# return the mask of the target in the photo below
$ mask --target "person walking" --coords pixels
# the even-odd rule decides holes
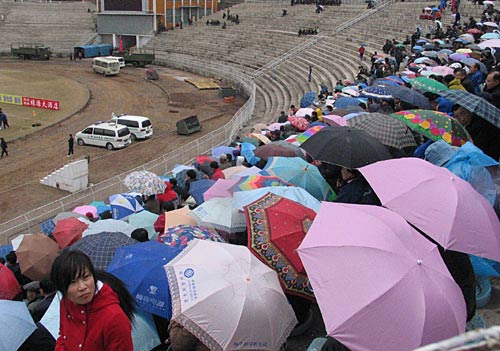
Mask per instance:
[[[2,151],[0,157],[1,158],[3,158],[4,153],[8,158],[7,144],[4,138],[0,138],[0,146]]]
[[[5,129],[10,127],[8,123],[8,120],[7,116],[3,111],[1,107],[0,109],[0,130],[3,127]]]
[[[69,157],[74,154],[74,139],[72,135],[73,134],[69,134],[68,145],[68,153],[67,157]]]
[[[363,61],[363,57],[365,52],[365,49],[363,45],[361,45],[358,50],[360,58],[360,61]]]
[[[308,82],[311,82],[312,80],[312,66],[309,66]]]

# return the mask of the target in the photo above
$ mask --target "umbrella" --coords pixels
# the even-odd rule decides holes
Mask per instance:
[[[305,93],[300,102],[300,107],[303,108],[309,107],[315,100],[317,96],[315,92],[311,91],[306,93]]]
[[[423,47],[419,45],[416,45],[412,47],[412,51],[418,52],[421,51],[419,52],[423,51]]]
[[[223,198],[232,197],[232,193],[229,189],[239,181],[239,177],[235,177],[231,179],[218,179],[203,195],[205,201],[209,200],[213,198]]]
[[[46,235],[40,234],[34,234],[24,238],[16,253],[22,274],[32,280],[38,280],[49,279],[51,267],[53,262],[58,255],[59,247],[57,243]]]
[[[444,54],[449,55],[453,53],[453,51],[448,49],[440,49],[442,50],[438,51],[438,54]]]
[[[83,232],[82,237],[86,237],[86,236],[99,234],[103,232],[119,232],[124,234],[130,237],[132,232],[135,228],[128,223],[122,220],[108,219],[100,220],[90,223],[87,229]],[[133,214],[127,218],[129,219],[132,215],[137,215]],[[144,212],[148,211],[142,211],[137,214]]]
[[[158,215],[154,213],[145,210],[131,215],[127,219],[129,224],[132,229],[145,228],[148,232],[148,236],[150,240],[154,239],[156,236],[156,232],[154,229],[154,222],[158,219]],[[120,230],[118,231],[123,233],[128,235],[129,234]]]
[[[349,119],[348,123],[351,128],[364,130],[383,144],[400,150],[406,147],[413,147],[417,146],[411,130],[403,123],[383,114],[377,113],[371,113],[369,114],[365,114]]]
[[[469,44],[468,43],[467,48],[475,51],[479,51],[483,50],[478,46],[480,45],[474,44]]]
[[[216,229],[228,233],[234,233],[244,231],[246,228],[245,216],[236,209],[232,207],[232,197],[226,197],[224,198],[211,198],[191,211],[189,215],[194,218],[198,225]]]
[[[21,301],[14,301],[0,300],[0,309],[3,313],[0,313],[0,323],[3,327],[0,330],[0,350],[18,350],[19,348],[26,340],[37,328],[31,316],[25,303]]]
[[[281,141],[276,141],[269,144],[258,147],[255,151],[255,155],[266,161],[267,161],[269,157],[275,156],[288,157],[300,157],[304,158],[304,155],[301,149],[297,146],[287,142]]]
[[[240,173],[244,173],[250,171],[255,173],[252,174],[256,174],[260,172],[260,169],[256,167],[251,167],[249,168],[245,166],[241,165],[242,166],[235,166],[224,169],[223,172],[226,178],[226,179],[231,178],[238,178],[240,177]],[[265,145],[261,146],[264,147]]]
[[[473,43],[475,40],[473,35],[471,34],[463,34],[459,36],[459,38],[470,43]],[[457,51],[458,53],[458,50]]]
[[[431,109],[431,106],[427,97],[420,93],[415,90],[402,86],[387,86],[386,91],[391,94],[394,98],[408,103],[422,109]]]
[[[281,126],[288,124],[286,122],[284,123],[276,123],[278,122],[270,124],[267,128],[267,130],[272,131],[280,130]]]
[[[40,224],[40,228],[41,232],[47,235],[53,234],[52,233],[55,228],[55,224],[52,219],[48,219]]]
[[[204,200],[203,195],[209,188],[215,184],[214,180],[205,179],[201,179],[193,182],[190,184],[189,193],[195,200],[197,205],[203,204]]]
[[[240,141],[243,143],[247,143],[251,144],[256,147],[258,147],[260,145],[260,141],[257,139],[253,137],[247,136]]]
[[[402,216],[410,223],[421,230],[446,249],[463,252],[499,261],[500,257],[500,223],[492,207],[484,197],[473,189],[471,185],[446,169],[417,158],[407,158],[384,161],[361,168],[360,171],[371,186],[384,206],[396,212]]]
[[[479,45],[483,50],[487,48],[499,48],[500,46],[500,39],[491,39],[480,43]]]
[[[460,146],[469,140],[469,134],[461,124],[455,119],[442,112],[426,110],[407,110],[405,111],[401,111],[388,115],[408,125],[411,129],[435,141],[441,140],[441,139],[454,146]]]
[[[351,169],[363,166],[377,161],[391,158],[391,157],[384,145],[364,131],[347,127],[325,127],[300,146],[314,158],[314,159],[337,165]]]
[[[428,92],[436,94],[443,90],[448,90],[447,86],[433,79],[425,77],[418,77],[410,80],[410,84],[415,88],[421,90],[425,92]]]
[[[301,108],[296,111],[294,115],[298,117],[305,117],[307,115],[312,116],[312,112],[316,111],[315,110],[315,109],[307,107],[305,108]]]
[[[310,278],[324,320],[327,333],[352,350],[384,350],[388,351],[411,350],[419,346],[459,334],[465,330],[466,310],[462,293],[441,258],[437,247],[424,238],[395,213],[378,206],[327,203],[323,203],[317,217],[298,250]]]
[[[243,208],[247,219],[248,245],[253,254],[277,272],[285,291],[311,299],[314,297],[302,263],[296,251],[297,248],[304,238],[316,215],[314,211],[296,202],[270,193]]]
[[[254,175],[249,176],[241,177],[239,181],[229,189],[234,192],[254,189],[271,186],[290,186],[293,185],[281,179],[274,176]]]
[[[309,121],[303,117],[291,116],[287,118],[289,119],[288,120],[292,126],[294,126],[297,130],[302,131],[303,131],[309,128]]]
[[[485,63],[480,62],[480,61],[470,57],[460,60],[460,62],[463,64],[470,67],[475,64],[477,63],[479,66],[482,73],[487,75],[488,74],[488,70],[484,64]]]
[[[347,124],[346,120],[342,117],[337,115],[331,114],[327,115],[323,115],[323,120],[331,126],[347,126]]]
[[[54,222],[55,225],[60,220],[68,218],[77,218],[86,219],[88,218],[84,215],[74,212],[62,212],[58,214],[51,220]]]
[[[7,267],[0,263],[0,300],[11,300],[15,298],[18,294],[22,292],[21,288],[13,272]]]
[[[117,248],[123,246],[137,244],[138,242],[122,233],[104,232],[97,235],[93,235],[85,237],[71,246],[71,249],[79,250],[88,255],[95,268],[99,270],[106,270],[114,255]]]
[[[282,197],[299,203],[306,207],[307,207],[316,212],[318,211],[321,203],[305,190],[299,187],[290,187],[277,186],[273,187],[267,187],[239,192],[235,192],[233,196],[233,207],[243,212],[244,207],[257,200],[267,194],[272,193]]]
[[[467,58],[470,56],[466,53],[455,53],[450,55],[449,54],[449,58],[453,60],[458,62],[463,59]]]
[[[284,295],[275,272],[264,265],[245,248],[240,246],[200,240],[195,240],[190,243],[184,252],[165,266],[172,298],[173,319],[179,323],[200,340],[211,350],[217,351],[257,349],[263,351],[280,349],[297,322],[293,310]]]
[[[123,281],[130,293],[135,299],[143,311],[155,314],[164,318],[170,319],[172,315],[170,291],[169,291],[167,279],[165,279],[163,266],[169,262],[183,250],[178,247],[170,247],[158,242],[150,241],[128,246],[124,246],[117,248],[113,258],[109,264],[107,271]]]
[[[155,347],[161,344],[155,324],[153,318],[151,314],[139,311],[134,315],[133,321],[134,320],[132,331],[133,349],[135,351],[149,351],[155,349]]]
[[[375,99],[382,99],[391,100],[394,98],[386,90],[384,85],[374,85],[366,88],[362,90],[361,96],[362,96]]]
[[[498,33],[492,32],[490,33],[486,33],[481,36],[480,39],[484,40],[493,39],[500,39],[500,34]],[[484,48],[485,47],[481,47],[479,44],[480,48]]]
[[[429,65],[430,66],[437,65],[437,62],[427,57],[422,57],[414,60],[414,63],[417,64]]]
[[[335,107],[338,108],[346,108],[352,106],[359,106],[360,101],[358,99],[350,97],[341,97],[335,101]]]
[[[144,209],[137,199],[135,195],[129,194],[116,194],[111,196],[110,197],[110,204],[113,218],[117,220],[128,216]]]
[[[249,164],[254,165],[261,160],[259,157],[255,156],[254,150],[258,147],[258,145],[256,146],[253,144],[247,142],[243,142],[240,147],[240,152],[241,156],[243,156]]]
[[[15,238],[11,240],[12,251],[16,251],[19,247],[21,243],[24,238],[24,237],[32,235],[33,234],[21,234],[15,237]]]
[[[180,225],[196,225],[196,222],[189,214],[191,211],[187,205],[182,208],[160,214],[154,224],[155,232],[160,233],[165,233],[165,217],[167,217],[167,229],[173,227]]]
[[[96,207],[95,206],[87,205],[82,205],[84,206],[79,206],[74,208],[72,211],[73,212],[81,214],[84,216],[88,215],[87,214],[87,213],[91,213],[93,218],[98,218],[98,212]]]
[[[498,128],[500,128],[500,111],[498,108],[481,97],[470,93],[466,91],[455,90],[451,90],[446,92],[442,92],[441,95],[452,102],[461,106],[467,110],[471,112],[484,119]]]
[[[425,51],[421,53],[421,55],[432,58],[434,58],[438,57],[438,53],[435,51]]]
[[[447,75],[453,75],[454,71],[451,67],[445,66],[436,66],[431,68],[431,71],[439,74],[444,76]]]
[[[315,134],[325,126],[318,125],[309,128],[302,133],[295,137],[295,141],[300,144],[301,144],[311,137],[311,136]]]
[[[269,175],[277,177],[296,186],[304,189],[310,193],[314,197],[320,201],[328,200],[333,195],[333,191],[321,174],[316,166],[309,163],[298,157],[293,158],[271,157],[263,170],[265,172]]]
[[[218,242],[225,242],[223,238],[219,235],[215,229],[199,226],[183,225],[179,225],[179,226],[168,228],[166,232],[159,237],[159,240],[165,244],[172,247],[177,247],[184,248],[187,246],[188,242],[194,239],[207,240]]]
[[[252,133],[248,135],[254,138],[258,140],[258,141],[264,143],[262,144],[267,144],[271,142],[271,140],[265,135],[261,133]]]
[[[476,28],[472,28],[468,30],[467,29],[467,33],[471,34],[475,34],[477,35],[482,33],[482,31]]]
[[[233,155],[233,151],[237,150],[233,147],[226,146],[222,145],[224,146],[219,146],[212,149],[212,157],[216,159],[218,159],[221,155],[225,155],[228,154]]]
[[[130,192],[136,192],[148,196],[150,195],[161,194],[164,192],[166,186],[163,180],[154,173],[147,171],[136,171],[127,175],[123,181],[123,184],[128,188]]]
[[[6,244],[8,245],[4,245],[0,246],[0,257],[5,258],[6,258],[6,256],[9,252],[13,251],[13,248],[11,244]]]
[[[53,236],[56,241],[61,249],[71,245],[77,241],[82,238],[82,234],[84,230],[88,228],[88,225],[82,222],[75,218],[66,218],[68,219],[59,220],[56,225],[56,228],[54,229]]]
[[[499,27],[497,23],[493,22],[483,22],[483,25],[486,26],[497,28]]]

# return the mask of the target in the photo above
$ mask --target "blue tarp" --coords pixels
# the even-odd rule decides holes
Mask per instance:
[[[111,55],[113,48],[111,44],[94,44],[90,45],[86,45],[74,47],[75,54],[79,51],[81,51],[83,55],[83,58],[85,58],[103,56],[107,56]]]

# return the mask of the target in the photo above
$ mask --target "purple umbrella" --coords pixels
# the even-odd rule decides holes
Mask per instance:
[[[321,311],[328,335],[333,337],[352,350],[375,350],[394,351],[409,350],[453,336],[465,331],[466,309],[462,292],[451,276],[441,258],[437,247],[418,233],[400,215],[381,207],[323,202],[313,223],[298,249],[299,255],[305,267]]]
[[[454,53],[449,56],[449,58],[455,61],[460,61],[464,59],[469,57],[469,55],[468,54]]]

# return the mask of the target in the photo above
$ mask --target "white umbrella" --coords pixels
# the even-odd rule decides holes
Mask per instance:
[[[0,325],[3,325],[0,329],[0,350],[17,350],[36,329],[37,328],[31,316],[25,303],[20,301],[0,300]]]
[[[82,233],[82,237],[86,237],[84,236],[99,234],[103,232],[119,232],[125,234],[130,238],[132,231],[136,228],[122,220],[108,219],[103,220],[99,220],[96,222],[91,222],[86,230]]]
[[[21,234],[15,237],[15,238],[11,240],[12,250],[16,252],[25,236],[31,235],[33,234]]]
[[[493,22],[483,22],[483,25],[486,26],[497,28],[499,27],[497,23]]]
[[[305,117],[307,115],[311,116],[313,111],[315,111],[314,109],[310,108],[301,108],[296,111],[295,116],[300,117]]]
[[[204,226],[210,228],[214,228],[229,233],[234,233],[246,230],[246,222],[245,215],[232,206],[232,197],[215,197],[206,201],[188,213],[200,226]]]
[[[279,350],[297,323],[294,313],[283,292],[276,273],[260,261],[245,247],[195,239],[190,241],[182,253],[165,266],[172,298],[173,318],[206,345],[211,351],[236,350]]]

